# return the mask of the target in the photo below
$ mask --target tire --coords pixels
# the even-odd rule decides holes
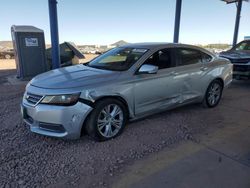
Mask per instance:
[[[11,55],[7,54],[5,55],[5,59],[11,59]]]
[[[208,87],[203,101],[203,106],[205,107],[212,108],[216,107],[219,103],[222,95],[223,89],[223,85],[220,80],[215,80],[211,82]]]
[[[118,100],[110,98],[111,99],[105,99],[100,101],[96,103],[94,109],[88,117],[86,122],[85,129],[86,133],[95,140],[98,141],[104,141],[109,140],[118,136],[121,134],[126,124],[128,115],[127,110],[124,104]]]

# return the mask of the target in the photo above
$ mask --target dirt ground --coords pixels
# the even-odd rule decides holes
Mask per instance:
[[[0,59],[0,70],[12,70],[16,69],[16,67],[15,60],[13,59]]]
[[[13,59],[0,59],[0,70],[11,70],[16,69],[16,67],[15,60]],[[96,57],[98,55],[88,54],[84,54],[85,58],[86,59],[81,59],[80,62],[81,63],[87,62]]]
[[[156,156],[162,151],[168,152],[182,144],[188,142],[198,142],[200,135],[207,136],[230,125],[240,126],[240,121],[248,125],[250,121],[249,110],[250,103],[249,98],[250,86],[250,82],[234,82],[230,88],[226,90],[219,106],[214,109],[207,109],[198,104],[196,105],[191,105],[152,116],[139,121],[133,122],[128,124],[123,134],[115,139],[106,142],[98,143],[91,140],[88,136],[84,136],[80,139],[75,141],[67,141],[38,135],[30,132],[29,129],[22,121],[20,113],[20,104],[25,87],[25,82],[10,83],[9,79],[14,77],[16,72],[11,65],[4,68],[6,70],[0,70],[0,169],[0,187],[110,187],[125,176],[129,175],[129,169],[133,169],[133,173],[137,173],[135,168],[127,168],[151,156]],[[149,168],[153,169],[154,165]],[[7,64],[6,60],[3,64]]]

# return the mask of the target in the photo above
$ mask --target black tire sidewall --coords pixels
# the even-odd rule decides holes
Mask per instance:
[[[127,122],[128,113],[126,108],[124,104],[118,100],[114,99],[105,99],[96,103],[93,110],[89,116],[87,120],[86,127],[85,129],[88,135],[97,141],[104,141],[109,140],[118,136],[121,134]],[[100,133],[98,129],[97,124],[98,117],[101,111],[106,106],[110,104],[115,104],[119,106],[123,112],[123,114],[124,118],[122,126],[118,133],[114,136],[109,138],[105,137]]]
[[[223,90],[223,87],[221,82],[217,80],[215,80],[211,82],[208,87],[206,93],[205,98],[206,106],[210,108],[216,107],[219,103],[221,99]],[[213,105],[212,105],[208,102],[209,92],[211,88],[215,83],[219,84],[220,86],[220,95],[218,101]]]

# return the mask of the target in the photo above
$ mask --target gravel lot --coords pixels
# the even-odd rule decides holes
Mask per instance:
[[[163,149],[177,147],[179,142],[184,142],[190,140],[197,142],[198,135],[202,134],[206,134],[211,131],[221,128],[217,122],[223,122],[222,108],[220,106],[214,109],[206,109],[198,105],[192,105],[152,116],[140,121],[130,123],[126,128],[121,136],[113,140],[106,142],[98,143],[91,140],[86,136],[76,141],[66,141],[42,136],[31,133],[21,119],[19,110],[19,106],[25,86],[24,84],[11,85],[6,78],[15,74],[15,70],[0,70],[0,132],[0,187],[67,187],[72,186],[79,187],[110,187],[115,178],[122,176],[123,172],[127,166],[149,155],[151,155]],[[247,91],[249,93],[250,84],[246,85],[241,82],[235,82],[232,87],[228,89],[223,98],[221,106],[229,101],[238,101],[232,94],[241,93],[244,98]]]

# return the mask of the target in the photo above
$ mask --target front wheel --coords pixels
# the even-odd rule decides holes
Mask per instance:
[[[118,100],[112,99],[104,99],[104,100],[97,102],[94,109],[90,115],[87,120],[85,129],[88,135],[98,141],[103,141],[111,139],[119,135],[120,135],[124,128],[127,120],[127,112],[126,108],[123,103]]]
[[[214,80],[214,81],[210,83],[206,92],[205,97],[203,102],[204,106],[211,108],[212,108],[218,105],[220,101],[222,95],[223,87],[222,83],[218,80]]]

